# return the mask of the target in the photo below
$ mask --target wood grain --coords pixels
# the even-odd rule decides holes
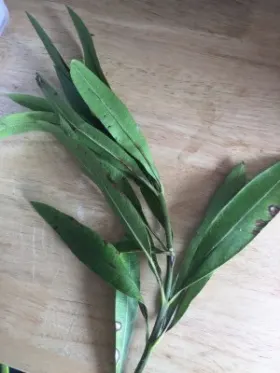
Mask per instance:
[[[64,1],[7,0],[12,20],[5,36],[0,39],[1,84],[0,93],[11,92],[39,93],[33,77],[38,70],[55,82],[51,64],[45,51],[23,12],[28,10],[39,19],[68,59],[80,54],[64,4],[73,5],[95,35],[96,44],[106,73],[113,87],[129,106],[147,137],[165,185],[176,238],[176,247],[179,251],[199,220],[209,197],[219,182],[232,165],[242,160],[246,161],[250,176],[280,157],[280,48],[280,6],[277,0],[226,1],[212,0],[158,0]],[[53,138],[44,134],[28,134],[1,141],[0,162],[0,249],[0,360],[32,373],[67,372],[112,372],[113,354],[113,293],[104,283],[77,261],[30,207],[28,200],[35,199],[51,204],[95,228],[109,239],[116,238],[121,231],[98,192],[82,174],[69,155]],[[184,319],[157,348],[146,371],[157,373],[173,372],[200,373],[279,373],[280,357],[280,284],[279,217],[277,217],[244,252],[218,272],[195,301]],[[143,348],[143,322],[139,319],[127,369],[131,373]],[[18,107],[1,96],[0,114],[18,111]],[[154,282],[148,269],[144,268],[144,293],[147,299]]]

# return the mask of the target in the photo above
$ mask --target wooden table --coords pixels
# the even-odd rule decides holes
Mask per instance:
[[[12,20],[5,36],[0,41],[1,92],[20,92],[39,93],[33,78],[36,70],[55,81],[52,66],[45,51],[25,15],[25,9],[35,15],[49,32],[67,59],[78,56],[79,50],[73,38],[74,33],[63,4],[72,5],[94,33],[101,60],[110,82],[135,115],[149,141],[155,159],[164,182],[176,237],[176,247],[179,251],[199,220],[210,195],[232,165],[242,160],[246,161],[250,176],[278,159],[280,152],[280,7],[278,0],[235,1],[195,0],[129,0],[75,0],[42,1],[34,0],[8,0]],[[0,149],[0,360],[32,373],[55,372],[111,373],[113,357],[113,292],[98,278],[79,263],[31,208],[27,200],[34,199],[48,203],[74,216],[98,230],[108,239],[115,238],[120,229],[104,202],[64,149],[50,136],[38,133],[14,137],[1,142]],[[157,348],[146,371],[156,373],[278,373],[280,364],[280,217],[277,217],[244,252],[217,273],[191,307],[188,314]],[[143,322],[139,319],[127,369],[131,373],[143,347]],[[144,268],[143,292],[146,297],[155,283],[148,269]],[[1,97],[0,114],[19,111],[16,105]]]

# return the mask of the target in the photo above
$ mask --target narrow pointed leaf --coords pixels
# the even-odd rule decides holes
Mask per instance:
[[[211,274],[215,270],[229,260],[245,247],[259,232],[261,227],[267,224],[279,210],[280,202],[280,162],[278,162],[261,173],[248,183],[219,213],[213,220],[199,245],[190,270],[190,274],[186,282],[187,287],[188,286]]]
[[[128,352],[133,330],[138,308],[138,301],[134,298],[129,297],[121,292],[117,291],[115,301],[115,314],[116,336],[116,350],[115,354],[116,360],[116,366],[115,373],[121,373],[123,372]],[[140,289],[140,270],[139,259],[136,254],[121,254],[120,256],[127,265],[130,275]]]
[[[87,67],[98,76],[100,80],[108,86],[109,86],[108,82],[102,70],[94,45],[91,34],[85,25],[83,21],[73,9],[69,7],[67,7],[69,13],[72,19],[74,25],[79,36],[80,41],[82,45],[84,57],[84,62]]]
[[[103,127],[99,121],[93,116],[88,107],[80,95],[70,77],[69,69],[64,69],[63,67],[55,65],[56,73],[63,91],[65,96],[70,104],[74,110],[86,120],[90,122],[93,125],[99,128]]]
[[[43,131],[52,132],[56,130],[56,126],[51,123],[57,123],[58,118],[56,114],[52,113],[42,112],[28,112],[24,113],[20,113],[8,115],[4,117],[0,118],[0,138],[4,138],[9,136],[26,132],[37,131]]]
[[[179,276],[177,282],[177,290],[182,282],[187,275],[192,261],[197,249],[199,244],[203,238],[212,221],[217,215],[234,196],[243,188],[246,183],[246,177],[245,166],[243,162],[233,168],[231,172],[227,176],[221,185],[214,194],[209,204],[203,219],[195,235],[185,253],[183,261],[180,268]]]
[[[53,112],[53,109],[51,105],[44,98],[26,94],[11,93],[7,95],[11,100],[20,105],[31,110],[36,111],[40,111]]]
[[[48,35],[44,30],[36,19],[31,14],[27,13],[29,19],[34,28],[44,45],[49,55],[53,62],[56,72],[64,93],[67,99],[74,109],[81,115],[88,120],[93,120],[94,118],[91,113],[88,107],[82,99],[71,79],[70,74],[70,70],[68,66]]]
[[[99,275],[106,282],[116,289],[133,298],[140,300],[141,298],[139,287],[131,275],[129,268],[125,260],[119,254],[113,245],[105,243],[97,233],[77,221],[73,218],[45,204],[37,202],[31,202],[34,208],[48,224],[52,227],[73,253],[76,257],[90,269]]]
[[[27,12],[27,15],[32,25],[43,43],[55,66],[56,66],[64,71],[68,71],[69,73],[69,68],[59,52],[48,35],[44,30],[36,19],[32,15]]]
[[[177,290],[180,290],[180,281],[181,285],[188,273],[193,257],[194,257],[199,244],[212,221],[226,204],[243,188],[246,183],[245,165],[242,163],[233,168],[220,187],[216,191],[209,204],[201,224],[198,229],[196,234],[185,254],[185,257],[181,265],[177,285]],[[167,330],[169,330],[180,320],[188,308],[191,302],[199,293],[210,279],[211,275],[209,275],[191,286],[184,292],[182,294],[176,303],[170,308],[170,319],[172,317],[172,322]]]
[[[145,139],[131,115],[125,106],[111,90],[94,74],[79,61],[72,61],[71,64],[71,71],[70,71],[72,79],[79,92],[91,110],[107,129],[109,132],[124,149],[141,163],[146,170],[153,178],[158,179],[158,175],[154,165],[151,154]]]
[[[165,223],[164,211],[163,213],[162,205],[157,195],[146,185],[142,183],[138,183],[139,186],[140,184],[140,189],[143,196],[149,208],[154,216],[159,222],[163,227]]]

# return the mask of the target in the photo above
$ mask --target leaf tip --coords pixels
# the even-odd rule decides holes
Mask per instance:
[[[34,16],[30,13],[26,11],[27,12],[25,12],[28,18],[32,25],[35,25],[33,24],[37,22],[37,21]]]
[[[43,209],[44,209],[48,206],[43,203],[36,201],[29,201],[32,206],[39,215],[42,215]]]
[[[37,206],[41,205],[41,203],[37,201],[29,201],[33,208],[34,207],[36,210]]]
[[[76,59],[72,59],[70,63],[70,69],[77,67],[80,65],[82,65],[84,64],[80,61]]]
[[[70,16],[74,13],[75,13],[73,9],[71,7],[67,5],[65,5],[67,10],[70,15]]]

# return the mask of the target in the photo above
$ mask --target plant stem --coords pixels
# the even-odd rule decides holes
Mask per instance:
[[[175,259],[175,256],[173,246],[173,236],[171,224],[168,213],[166,202],[164,197],[163,190],[159,196],[163,211],[164,217],[164,225],[166,237],[166,242],[167,248],[171,255],[168,256],[166,260],[167,260],[166,278],[165,281],[165,294],[167,299],[169,299],[172,287],[173,277],[173,271]]]
[[[152,343],[148,341],[145,347],[144,351],[138,364],[136,368],[134,373],[142,373],[147,363],[149,357],[154,347],[154,343]]]
[[[164,219],[164,226],[166,238],[166,248],[170,255],[167,256],[167,267],[164,288],[161,285],[161,297],[162,301],[160,309],[152,331],[139,362],[134,373],[142,373],[147,363],[149,357],[152,351],[155,346],[159,341],[164,333],[164,327],[168,310],[169,303],[168,303],[172,288],[173,278],[173,270],[174,266],[175,258],[173,247],[173,234],[166,203],[163,192],[163,188],[162,187],[160,192],[159,197],[162,208]]]
[[[146,365],[148,359],[152,351],[155,346],[159,341],[161,338],[163,333],[162,332],[161,327],[162,327],[165,320],[166,313],[168,309],[167,306],[168,303],[165,302],[160,309],[151,334],[150,337],[147,342],[145,348],[138,364],[134,373],[141,373]]]
[[[171,294],[173,281],[173,271],[175,259],[175,256],[173,252],[171,255],[166,258],[167,262],[166,276],[165,285],[165,295],[167,299],[168,301],[169,299]]]
[[[164,196],[163,191],[159,194],[159,199],[163,210],[164,220],[164,226],[166,237],[166,242],[167,248],[169,251],[173,251],[172,243],[173,241],[173,236],[172,229],[168,213],[168,211],[166,203]]]

